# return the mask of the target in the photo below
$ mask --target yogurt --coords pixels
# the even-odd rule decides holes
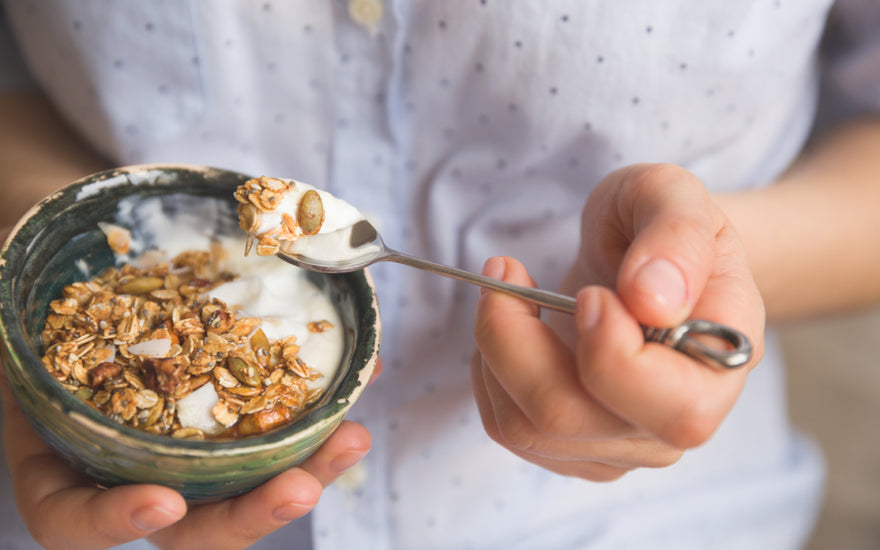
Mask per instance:
[[[282,247],[285,252],[323,263],[344,261],[375,256],[379,248],[372,244],[352,248],[349,243],[353,226],[366,218],[357,208],[327,192],[305,183],[290,179],[271,178],[263,176],[248,181],[236,190],[235,197],[240,203],[238,209],[240,227],[246,231],[257,244],[256,253],[262,256],[275,255]]]
[[[331,298],[307,278],[307,272],[272,256],[245,257],[246,237],[235,225],[235,214],[226,202],[217,199],[184,195],[145,198],[133,197],[121,201],[115,223],[129,229],[131,234],[127,252],[117,251],[117,263],[157,263],[168,260],[187,250],[209,250],[218,263],[220,271],[235,274],[236,279],[221,284],[210,290],[208,295],[221,301],[239,317],[254,317],[262,320],[261,328],[269,340],[280,340],[293,335],[300,347],[299,356],[307,365],[321,374],[320,378],[307,382],[310,389],[325,389],[333,379],[343,358],[346,342],[342,320]],[[211,409],[217,404],[217,395],[209,383],[179,401],[179,420],[183,426],[197,428],[207,433],[219,433],[224,428],[211,417]],[[308,324],[317,321],[325,321],[333,327],[319,332],[309,331]],[[341,224],[353,218],[352,211],[342,208]]]
[[[271,256],[245,256],[246,238],[229,223],[235,216],[225,202],[215,199],[183,195],[126,199],[120,202],[117,223],[131,231],[130,253],[117,255],[118,262],[136,262],[135,256],[156,262],[168,260],[187,250],[211,250],[220,255],[221,270],[238,275],[235,280],[220,285],[210,291],[209,295],[222,301],[242,316],[262,318],[262,329],[269,339],[274,340],[295,334],[301,349],[300,355],[311,367],[321,372],[323,378],[315,383],[323,387],[333,378],[343,354],[345,345],[341,318],[332,300],[306,277],[308,272]],[[316,320],[328,320],[337,330],[315,333],[308,330],[308,323]]]
[[[324,190],[320,190],[309,184],[290,179],[282,180],[290,185],[282,194],[280,202],[274,210],[264,210],[259,218],[259,223],[252,233],[256,235],[266,233],[282,225],[282,215],[286,213],[295,218],[300,204],[306,192],[311,190],[316,192],[321,198],[325,217],[319,231],[320,234],[326,234],[348,227],[365,218],[354,206]]]

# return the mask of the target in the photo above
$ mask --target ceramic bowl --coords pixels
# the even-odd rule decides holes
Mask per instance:
[[[364,389],[376,365],[381,331],[374,285],[366,270],[344,275],[309,274],[336,303],[347,330],[346,350],[337,373],[324,395],[303,417],[275,431],[231,441],[190,441],[155,435],[119,425],[70,394],[42,367],[40,335],[50,301],[59,297],[62,287],[85,277],[83,267],[95,274],[115,261],[97,222],[113,220],[119,200],[135,195],[145,197],[175,193],[222,198],[233,203],[232,190],[250,176],[213,168],[198,166],[141,165],[115,169],[86,177],[43,200],[20,220],[0,253],[0,333],[2,340],[2,361],[11,390],[36,432],[65,460],[98,483],[107,486],[134,483],[156,483],[173,488],[192,501],[216,500],[244,492],[302,461],[330,436]]]

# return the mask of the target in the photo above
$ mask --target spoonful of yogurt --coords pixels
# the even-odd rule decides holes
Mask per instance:
[[[373,225],[353,206],[327,192],[301,182],[263,176],[248,181],[237,188],[239,224],[249,235],[246,253],[250,252],[255,242],[257,255],[276,255],[290,264],[313,271],[328,273],[345,273],[358,270],[380,261],[391,261],[464,281],[524,299],[543,307],[572,314],[575,309],[575,298],[557,293],[508,283],[399,252],[387,246]],[[663,344],[714,367],[726,369],[742,366],[751,359],[752,349],[750,342],[741,332],[711,321],[693,319],[671,328],[642,327],[646,340]]]

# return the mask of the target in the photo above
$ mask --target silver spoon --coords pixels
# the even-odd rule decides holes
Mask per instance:
[[[327,273],[344,273],[359,270],[379,261],[392,261],[461,280],[521,298],[541,306],[573,315],[575,308],[575,298],[558,293],[511,284],[470,272],[407,255],[387,247],[374,226],[364,219],[341,231],[350,231],[346,249],[343,235],[343,250],[335,250],[343,260],[311,257],[295,250],[290,242],[283,243],[277,255],[288,263],[310,270]],[[646,341],[661,343],[714,367],[728,369],[742,366],[750,360],[753,348],[745,335],[727,326],[705,320],[693,319],[671,328],[642,327]],[[708,340],[721,340],[722,346],[708,346]],[[319,239],[323,236],[319,234],[308,238]]]

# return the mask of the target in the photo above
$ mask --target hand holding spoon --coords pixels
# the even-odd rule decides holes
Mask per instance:
[[[470,272],[407,255],[387,247],[374,226],[364,219],[331,233],[310,235],[307,239],[282,242],[277,255],[287,262],[302,268],[325,273],[345,273],[361,269],[379,261],[392,261],[475,284],[527,300],[540,306],[572,314],[575,309],[575,298],[558,293],[511,284]],[[709,321],[696,319],[671,328],[642,327],[646,340],[663,344],[716,368],[727,369],[739,367],[747,363],[751,358],[752,348],[748,339],[740,332],[724,325]],[[326,247],[322,246],[322,240],[332,243],[333,254],[320,254]],[[722,346],[709,346],[708,341],[718,343],[720,339]],[[303,246],[303,241],[310,241],[307,246]]]

